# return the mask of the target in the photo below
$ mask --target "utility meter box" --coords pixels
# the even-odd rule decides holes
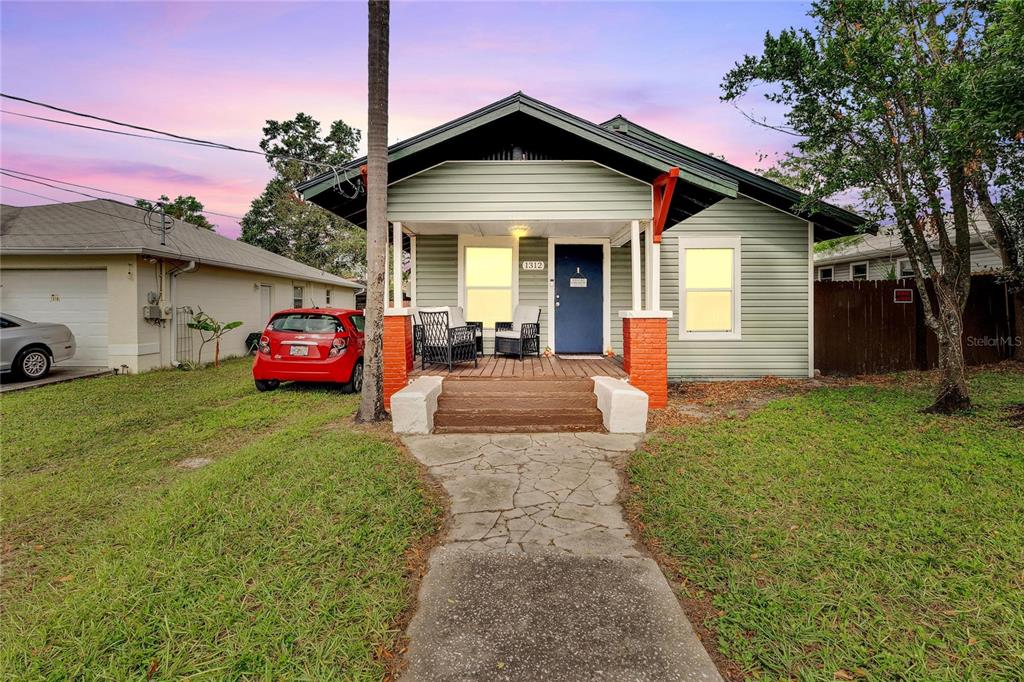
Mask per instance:
[[[143,307],[143,316],[145,320],[160,320],[164,319],[163,311],[163,307],[156,305],[147,305]]]

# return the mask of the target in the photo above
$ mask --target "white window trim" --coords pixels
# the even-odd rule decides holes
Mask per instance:
[[[602,322],[603,348],[607,351],[611,346],[611,238],[557,237],[550,237],[548,241],[548,295],[547,318],[548,341],[547,346],[551,348],[553,353],[557,353],[555,338],[555,246],[562,244],[595,244],[603,246],[602,283],[603,287]]]
[[[715,237],[680,236],[678,240],[678,255],[679,339],[689,341],[712,340],[742,340],[741,317],[742,304],[741,287],[741,236]],[[733,331],[696,332],[686,331],[686,324],[685,253],[687,249],[712,249],[716,248],[733,248]]]
[[[458,239],[458,261],[457,265],[458,287],[458,304],[465,313],[466,309],[465,258],[466,247],[503,247],[512,249],[512,306],[509,322],[519,301],[519,244],[517,238],[510,236],[484,236],[459,234]],[[485,338],[493,338],[494,330],[485,328],[483,332]]]
[[[860,261],[858,262],[852,262],[850,265],[850,273],[851,281],[864,281],[870,279],[870,265],[869,261]],[[857,279],[853,269],[860,265],[865,266],[865,276],[863,280]]]
[[[833,266],[822,266],[818,268],[817,275],[817,281],[835,281],[835,270]],[[831,280],[824,280],[822,274],[825,269],[831,271]]]
[[[301,284],[293,284],[293,289],[291,297],[292,307],[295,308],[300,308],[304,307],[306,298],[306,293],[305,286]],[[296,297],[296,289],[300,290],[301,301],[299,305],[295,305]]]
[[[913,278],[914,276],[912,268],[911,261],[909,258],[901,258],[897,260],[896,267],[896,275],[897,279],[909,278]],[[911,272],[908,274],[903,276],[903,267],[902,267],[904,263],[906,263]]]

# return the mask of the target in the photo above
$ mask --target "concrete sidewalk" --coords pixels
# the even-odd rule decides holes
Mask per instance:
[[[410,640],[404,680],[721,680],[715,666],[697,638],[657,564],[637,550],[618,502],[620,483],[616,465],[638,445],[637,437],[583,433],[518,435],[444,435],[409,437],[404,440],[414,455],[441,481],[451,498],[452,522],[446,542],[432,553],[419,596],[419,607],[408,629]]]

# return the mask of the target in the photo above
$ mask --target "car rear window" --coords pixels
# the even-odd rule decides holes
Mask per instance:
[[[343,329],[340,320],[332,315],[309,313],[287,313],[273,318],[269,325],[272,331],[306,333],[334,333]]]
[[[359,332],[363,332],[365,324],[365,317],[362,315],[351,315],[349,318],[355,328]]]

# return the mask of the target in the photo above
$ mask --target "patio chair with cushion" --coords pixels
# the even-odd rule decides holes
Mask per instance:
[[[421,368],[429,363],[447,365],[450,372],[456,363],[473,361],[475,367],[477,360],[477,326],[466,323],[462,318],[461,308],[420,308],[418,312],[421,322],[422,331],[420,340]]]
[[[531,305],[517,305],[514,311],[512,322],[497,322],[495,326],[495,345],[494,354],[514,355],[521,359],[528,354],[540,355],[539,342],[539,329],[540,307]]]
[[[422,353],[423,329],[422,321],[420,315],[421,310],[437,312],[443,311],[450,312],[453,318],[460,319],[464,316],[461,307],[438,307],[436,308],[412,308],[413,324],[414,357],[421,357]],[[474,328],[476,337],[477,353],[482,355],[483,351],[482,336],[483,338],[483,323],[475,321],[468,321],[464,324]]]

